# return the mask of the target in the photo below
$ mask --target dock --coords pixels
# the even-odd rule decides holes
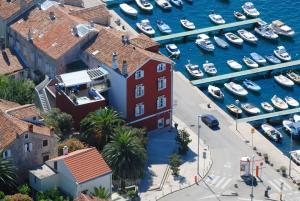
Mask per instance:
[[[255,116],[251,117],[242,118],[237,120],[238,123],[244,122],[248,122],[260,120],[265,119],[281,116],[286,115],[288,115],[300,112],[300,107],[296,108],[295,108],[281,111],[269,113]]]
[[[221,25],[215,25],[210,27],[199,29],[188,31],[177,33],[161,36],[153,38],[152,39],[157,42],[160,41],[178,38],[180,37],[184,37],[192,35],[197,35],[203,33],[204,33],[226,29],[240,26],[252,24],[262,21],[260,18],[254,18],[256,19],[252,19],[241,21],[230,23],[225,24]]]
[[[237,72],[229,73],[217,76],[210,77],[202,79],[194,80],[190,82],[194,85],[199,85],[211,82],[223,80],[238,77],[263,72],[273,70],[290,67],[298,65],[300,65],[300,60],[294,60],[296,61],[292,61],[278,64],[262,67],[255,68],[253,69],[245,70]]]

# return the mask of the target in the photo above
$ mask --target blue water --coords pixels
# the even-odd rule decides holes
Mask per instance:
[[[252,52],[256,52],[264,56],[272,53],[275,48],[279,45],[284,45],[289,52],[291,53],[293,60],[300,59],[300,17],[299,13],[300,5],[300,1],[294,0],[256,0],[252,1],[261,13],[260,18],[270,23],[274,20],[279,19],[292,27],[296,31],[296,35],[291,39],[281,37],[276,41],[272,41],[266,40],[258,36],[259,40],[257,45],[253,45],[246,43],[241,48],[230,44],[230,48],[225,50],[216,46],[214,53],[210,54],[204,52],[195,45],[195,36],[185,40],[181,39],[177,39],[174,41],[168,41],[166,43],[175,42],[181,51],[181,57],[173,60],[176,62],[176,70],[180,71],[188,78],[190,78],[184,67],[188,60],[201,66],[207,60],[213,62],[216,66],[218,70],[218,75],[233,72],[227,65],[226,61],[230,59],[236,60],[242,64],[242,58]],[[241,11],[241,5],[246,1],[236,0],[194,0],[193,4],[190,4],[185,1],[182,9],[173,6],[172,11],[165,11],[159,8],[155,3],[155,1],[151,0],[151,2],[154,6],[154,10],[151,14],[140,11],[134,2],[128,3],[139,11],[139,15],[135,18],[130,17],[120,11],[118,6],[112,8],[133,27],[136,29],[135,23],[143,19],[149,19],[152,25],[156,30],[156,36],[161,35],[156,26],[156,20],[162,19],[171,26],[173,33],[185,31],[180,24],[179,21],[183,16],[194,22],[197,28],[205,28],[213,25],[207,15],[213,10],[221,14],[227,23],[236,21],[233,15],[233,11]],[[300,86],[295,85],[292,89],[287,89],[277,84],[272,77],[257,75],[253,75],[249,77],[262,87],[262,93],[255,93],[249,92],[246,98],[240,99],[240,103],[249,102],[259,106],[262,101],[266,101],[270,102],[270,98],[275,94],[281,97],[289,95],[300,101]],[[225,106],[227,104],[234,103],[237,97],[232,95],[223,87],[223,83],[216,84],[221,88],[225,95],[225,100],[221,102],[216,101],[217,104],[226,111]],[[282,143],[277,145],[285,154],[289,149],[289,138],[286,134]],[[294,149],[300,149],[300,143],[295,142]],[[167,54],[163,44],[160,52]],[[250,25],[245,27],[254,33]],[[276,72],[284,72],[288,69],[276,70]],[[244,78],[238,78],[233,80],[239,82]],[[289,69],[300,69],[298,65]],[[206,87],[201,89],[207,94]],[[234,31],[238,28],[234,28],[229,31]],[[243,70],[248,69],[244,65]],[[246,117],[244,114],[242,117]]]

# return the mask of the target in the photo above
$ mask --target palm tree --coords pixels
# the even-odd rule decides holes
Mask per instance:
[[[110,140],[114,129],[124,123],[124,121],[116,111],[110,108],[104,108],[98,110],[94,112],[89,113],[87,117],[84,118],[81,122],[82,139],[92,146],[96,146],[98,149],[102,149]]]
[[[124,191],[125,187],[125,179],[137,179],[142,176],[145,164],[146,158],[146,152],[144,147],[141,142],[137,137],[132,134],[130,130],[122,129],[116,129],[113,137],[110,143],[105,146],[102,153],[104,158],[113,170],[113,174],[120,178],[121,182],[121,187]]]
[[[103,199],[108,199],[110,198],[110,194],[105,188],[100,186],[101,187],[96,188],[95,186],[94,190],[94,194],[93,195],[98,198]]]
[[[16,170],[11,161],[6,159],[1,158],[2,154],[1,152],[0,154],[0,189],[2,189],[7,191],[12,190],[16,188]]]

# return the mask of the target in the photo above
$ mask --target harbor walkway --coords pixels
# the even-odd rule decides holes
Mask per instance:
[[[236,27],[246,25],[257,23],[257,22],[262,21],[260,18],[257,18],[253,19],[230,23],[225,24],[221,25],[217,25],[205,28],[188,31],[161,36],[153,38],[154,41],[161,41],[166,40],[173,39],[181,37],[185,37],[187,36],[210,32],[224,29]]]
[[[199,85],[211,82],[223,80],[238,77],[253,74],[268,71],[273,70],[290,67],[298,65],[300,65],[300,60],[294,60],[296,61],[292,61],[278,64],[262,67],[257,68],[253,69],[245,70],[237,72],[220,75],[202,79],[194,80],[190,82],[194,85]]]

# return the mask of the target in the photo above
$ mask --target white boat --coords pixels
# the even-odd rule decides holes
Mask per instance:
[[[295,150],[290,152],[292,160],[298,165],[300,165],[300,150]]]
[[[289,61],[291,60],[291,56],[286,50],[284,46],[278,46],[277,49],[274,50],[275,57],[276,55],[280,60],[285,61]]]
[[[242,65],[237,62],[234,60],[228,60],[227,63],[230,68],[234,70],[241,70],[242,69]]]
[[[290,96],[285,96],[285,99],[286,103],[292,107],[298,107],[299,106],[299,102],[297,100]]]
[[[183,4],[182,0],[170,0],[172,4],[173,3],[175,6],[179,7],[182,7],[183,5]]]
[[[172,8],[172,6],[169,1],[165,0],[155,0],[156,4],[163,9],[168,10]]]
[[[274,111],[274,107],[269,103],[267,102],[263,102],[262,101],[261,106],[264,110],[264,111],[269,112],[273,112]]]
[[[145,20],[141,20],[141,22],[136,23],[136,25],[140,31],[141,31],[145,34],[151,36],[153,36],[155,33],[155,31],[150,24],[150,21],[147,19],[143,19]]]
[[[208,93],[214,97],[214,98],[219,99],[223,99],[224,97],[224,95],[220,88],[217,87],[212,85],[209,85],[208,88]]]
[[[164,34],[168,34],[172,33],[172,30],[169,25],[165,23],[165,22],[161,20],[157,20],[157,26],[161,33],[162,32]]]
[[[281,60],[277,58],[277,57],[272,54],[270,55],[265,56],[266,60],[272,64],[277,64],[281,63]]]
[[[209,63],[207,60],[203,65],[203,68],[206,73],[210,75],[215,75],[217,74],[217,70],[214,64],[213,63]]]
[[[189,30],[194,30],[195,28],[195,27],[194,23],[190,21],[185,18],[182,18],[180,21],[181,25],[185,28]]]
[[[215,48],[211,41],[210,42],[209,36],[208,36],[205,34],[199,34],[197,37],[197,38],[195,42],[198,46],[204,50],[211,52],[214,51]]]
[[[252,115],[256,115],[260,113],[261,112],[260,109],[253,105],[254,104],[248,103],[243,103],[242,105],[241,103],[241,108],[243,109],[248,113]]]
[[[240,85],[233,82],[228,82],[230,83],[225,83],[224,85],[226,88],[227,89],[232,93],[238,96],[246,96],[248,94],[247,90],[246,90]]]
[[[187,70],[192,77],[200,79],[201,78],[204,76],[203,72],[202,72],[197,64],[191,64],[189,60],[188,62],[189,63],[185,65],[186,70]]]
[[[288,104],[286,102],[276,95],[274,95],[271,99],[272,104],[276,107],[275,108],[282,110],[287,109],[288,109]]]
[[[252,52],[251,54],[250,52],[250,55],[254,61],[260,65],[265,65],[267,63],[266,59],[257,53],[256,52]]]
[[[123,3],[119,5],[120,9],[125,13],[131,16],[135,16],[133,17],[137,16],[138,12],[136,9],[125,3]]]
[[[153,5],[147,0],[135,0],[135,1],[139,8],[145,11],[152,11],[153,9]]]
[[[277,76],[274,76],[275,81],[280,84],[286,87],[290,87],[294,86],[294,82],[285,76],[281,74]]]
[[[294,30],[291,30],[293,29],[281,21],[280,20],[276,20],[274,21],[273,21],[270,25],[277,34],[290,37],[294,36],[295,34]]]
[[[238,115],[242,114],[242,110],[237,106],[234,104],[229,104],[231,105],[226,105],[226,108],[232,113],[236,115]]]
[[[282,124],[285,131],[292,135],[293,139],[300,139],[300,122],[294,122],[290,120],[283,120]]]
[[[251,43],[256,43],[258,40],[256,36],[250,32],[244,29],[240,29],[242,30],[238,30],[237,32],[240,37],[244,40]]]
[[[275,32],[266,22],[262,21],[261,22],[260,21],[256,27],[255,27],[254,31],[261,36],[267,39],[277,39],[278,37],[278,36]]]
[[[227,40],[234,44],[238,45],[242,45],[243,43],[243,39],[242,39],[236,35],[230,32],[224,34]]]
[[[287,74],[288,78],[290,79],[294,82],[300,84],[300,75],[292,71],[288,72],[287,72],[286,76]]]
[[[222,48],[228,48],[229,46],[229,44],[224,40],[219,37],[215,36],[214,35],[214,39],[217,45]]]
[[[293,115],[293,120],[296,122],[300,122],[300,115],[296,114]]]
[[[282,138],[282,134],[276,129],[272,126],[268,124],[262,124],[261,127],[265,134],[271,139],[277,142],[281,140]]]
[[[257,84],[250,80],[246,79],[243,81],[243,84],[247,89],[255,92],[259,92],[261,89],[261,87]]]
[[[249,68],[256,68],[260,66],[255,62],[255,61],[248,57],[244,56],[243,61]]]
[[[251,17],[258,17],[260,15],[259,11],[255,8],[253,3],[251,2],[245,2],[242,6],[242,8],[246,15],[250,16]]]
[[[223,20],[222,16],[216,13],[212,12],[213,13],[209,14],[209,17],[212,22],[218,25],[225,24],[226,23],[224,19]]]
[[[235,13],[233,13],[236,19],[241,20],[246,20],[246,16],[240,12],[236,11],[233,12]]]
[[[176,56],[176,57],[180,55],[180,51],[176,45],[174,44],[167,44],[166,47],[167,50],[170,55],[175,56]]]

